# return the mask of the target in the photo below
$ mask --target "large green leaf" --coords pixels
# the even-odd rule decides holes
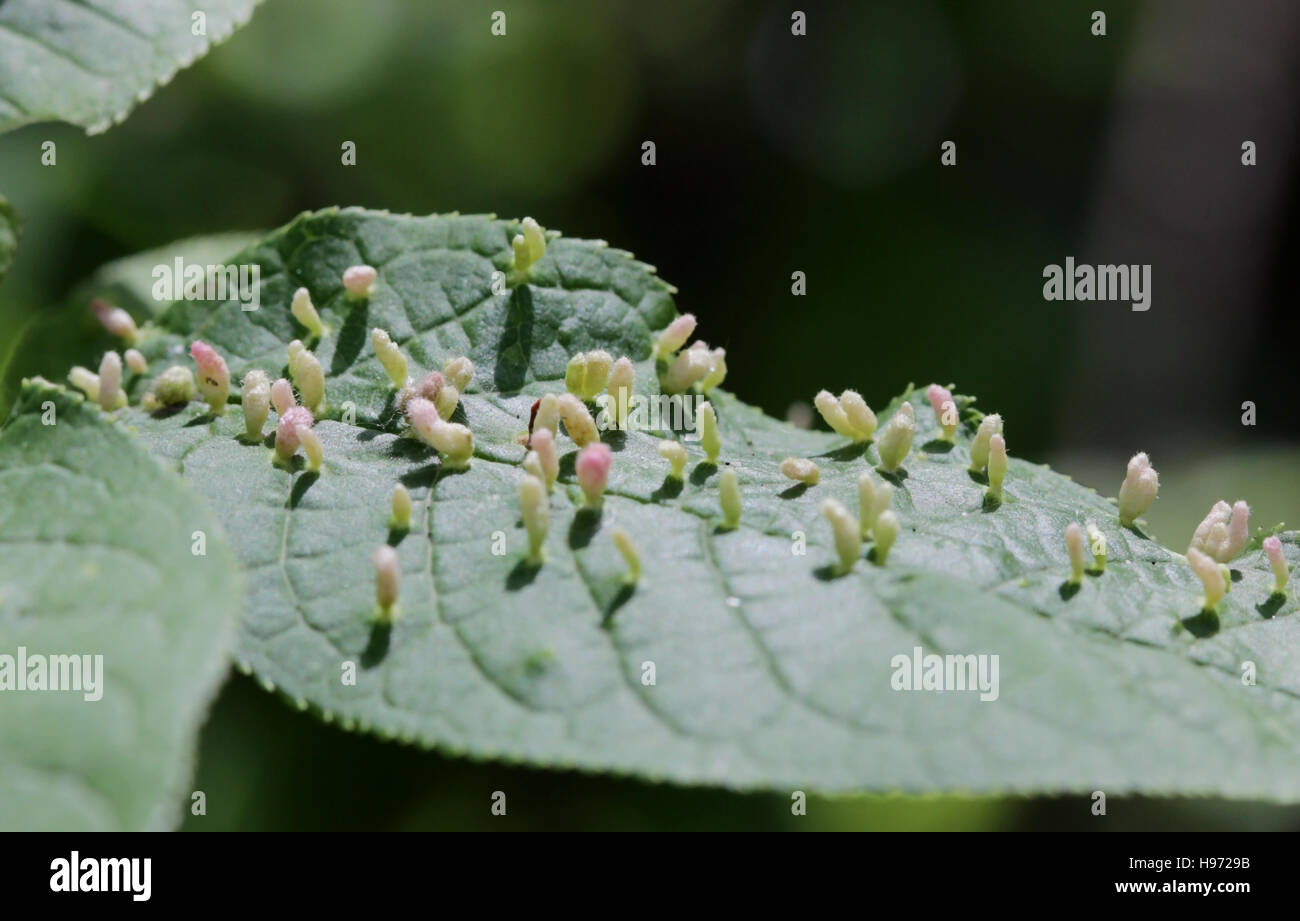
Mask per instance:
[[[248,20],[258,0],[211,0],[200,5],[174,0],[8,0],[0,6],[0,133],[34,122],[57,120],[69,121],[97,134],[125,118],[129,110]]]
[[[1299,799],[1300,631],[1295,599],[1268,601],[1272,579],[1258,549],[1233,564],[1239,575],[1216,623],[1198,613],[1200,588],[1180,556],[1119,525],[1113,503],[1045,468],[1013,458],[1001,507],[985,509],[982,484],[968,474],[971,400],[955,448],[927,444],[939,431],[924,396],[910,389],[881,414],[912,401],[920,428],[894,503],[904,528],[885,567],[863,560],[850,575],[832,579],[830,537],[818,505],[827,496],[855,506],[855,478],[879,458],[831,434],[793,429],[715,391],[726,460],[737,471],[746,500],[739,529],[719,529],[717,473],[693,443],[688,481],[675,487],[655,449],[660,433],[615,434],[610,494],[601,518],[581,512],[567,452],[543,568],[526,568],[515,492],[533,395],[560,389],[567,356],[597,346],[638,359],[638,388],[657,393],[649,340],[674,314],[669,288],[627,255],[588,241],[553,239],[529,284],[493,295],[491,273],[508,267],[515,223],[476,217],[411,218],[350,209],[305,215],[233,261],[257,260],[263,271],[262,309],[245,313],[234,303],[180,302],[164,315],[149,348],[172,352],[195,335],[217,344],[235,368],[281,373],[286,341],[302,333],[286,309],[292,289],[305,284],[333,330],[317,351],[329,372],[322,475],[287,472],[271,465],[269,448],[243,443],[237,407],[214,423],[196,408],[162,418],[131,410],[128,423],[217,507],[249,577],[238,662],[294,701],[346,726],[469,755],[746,788],[1160,792]],[[422,369],[467,352],[479,367],[462,407],[477,441],[470,470],[444,473],[433,453],[402,434],[389,387],[364,336],[370,326],[388,327]],[[924,653],[999,655],[1000,695],[894,691],[892,658]],[[396,481],[409,485],[418,504],[415,529],[400,542],[403,616],[389,634],[373,626],[371,551],[387,539],[388,495]],[[1068,521],[1097,521],[1110,542],[1110,565],[1073,594],[1062,589],[1068,569],[1062,535]],[[642,582],[630,592],[608,534],[615,521],[633,535],[645,563]],[[346,301],[339,278],[346,266],[363,260],[381,269],[370,303]],[[818,486],[794,488],[776,469],[785,455],[815,456],[823,471]],[[1257,685],[1240,681],[1243,659],[1257,664]],[[345,400],[354,404],[359,427],[338,421]],[[355,687],[341,680],[347,662],[360,665]],[[641,683],[645,662],[655,663],[656,684]],[[1288,558],[1300,556],[1295,534],[1285,535]],[[491,552],[504,533],[507,553]]]
[[[103,656],[99,700],[93,691],[0,689],[0,829],[109,830],[158,828],[173,825],[186,792],[196,735],[210,699],[226,670],[240,595],[239,575],[233,558],[205,505],[90,403],[39,381],[26,384],[0,439],[0,655],[11,657],[8,667],[16,670],[20,647],[27,656]],[[195,555],[195,533],[206,534],[205,555]]]

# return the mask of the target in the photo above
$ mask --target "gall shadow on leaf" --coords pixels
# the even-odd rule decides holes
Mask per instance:
[[[620,452],[625,449],[626,441],[626,432],[615,429],[609,429],[601,432],[601,440],[609,446],[612,452]]]
[[[608,629],[616,613],[635,593],[637,586],[633,583],[624,582],[613,597],[603,613],[601,624],[602,628]]]
[[[531,359],[534,318],[534,308],[531,288],[524,283],[512,289],[506,304],[506,312],[502,322],[502,333],[497,345],[495,365],[494,386],[498,392],[517,392],[523,385]]]
[[[832,564],[825,564],[817,567],[813,570],[813,574],[819,581],[832,581],[848,574],[839,571],[837,567]]]
[[[816,456],[839,461],[850,461],[861,457],[865,454],[870,441],[853,442],[845,446],[831,450]]]
[[[968,475],[972,481],[982,486],[988,486],[988,478],[985,471],[979,471],[968,469],[967,471]]]
[[[436,455],[432,448],[415,438],[398,438],[390,444],[387,454],[391,459],[410,461],[433,459]],[[381,433],[374,433],[370,430],[363,430],[366,432],[358,435],[358,440],[371,440]],[[365,433],[370,433],[368,439]]]
[[[982,500],[981,509],[982,513],[989,513],[997,511],[1001,507],[1003,503],[1002,499],[993,496],[986,492]]]
[[[1149,540],[1153,539],[1150,535],[1139,528],[1136,522],[1132,524],[1122,527],[1139,537],[1145,540]]]
[[[1238,569],[1229,569],[1231,583],[1240,583],[1243,579],[1243,574]]]
[[[1058,593],[1063,601],[1068,601],[1077,595],[1081,589],[1081,583],[1074,582],[1066,580],[1058,588]]]
[[[386,656],[390,648],[391,642],[392,627],[390,623],[376,622],[372,626],[370,636],[366,647],[361,654],[360,663],[364,669],[370,669],[380,664]]]
[[[798,482],[777,494],[779,498],[788,500],[797,498],[805,494],[809,488],[808,483]]]
[[[601,509],[582,508],[575,513],[568,532],[568,543],[571,549],[582,549],[589,545],[592,538],[599,529],[602,515]]]
[[[150,413],[151,418],[160,420],[170,418],[187,409],[187,403],[177,403],[175,404],[162,406]]]
[[[440,474],[442,468],[440,463],[432,462],[408,471],[399,477],[399,481],[408,488],[415,487],[432,487]]]
[[[683,481],[669,474],[668,474],[658,488],[651,493],[651,500],[658,501],[675,498],[680,495],[684,487]]]
[[[217,420],[217,416],[211,412],[207,412],[197,416],[184,423],[183,427],[185,428],[209,425]]]
[[[335,349],[330,366],[330,375],[339,376],[348,370],[356,361],[368,340],[369,320],[369,299],[355,300],[349,298],[353,303],[353,307],[347,314],[337,334]]]
[[[560,456],[558,463],[558,477],[569,478],[576,476],[576,460],[578,453],[577,451],[572,451]]]
[[[716,464],[708,461],[700,461],[692,470],[690,476],[691,483],[696,486],[703,486],[710,476],[717,472],[718,468]]]
[[[519,591],[533,582],[541,568],[541,564],[531,562],[526,559],[520,559],[507,575],[505,582],[505,588],[509,591]]]
[[[923,451],[930,454],[946,454],[954,450],[955,446],[953,443],[944,439],[932,439],[921,446]]]
[[[386,395],[384,404],[377,415],[376,421],[384,431],[392,433],[396,431],[399,426],[405,422],[403,416],[398,407],[398,391],[390,390]]]
[[[306,493],[320,478],[319,472],[309,471],[303,473],[296,478],[291,491],[288,503],[290,509],[296,508]]]
[[[1213,636],[1219,631],[1220,623],[1217,612],[1209,609],[1202,609],[1196,614],[1179,620],[1180,625],[1191,633],[1195,638],[1205,638]]]
[[[897,488],[904,488],[904,482],[909,475],[906,469],[901,467],[895,471],[887,471],[879,466],[875,468],[878,474],[884,479],[892,484]]]
[[[387,536],[387,544],[396,548],[405,538],[410,532],[410,528],[406,527],[396,527],[390,524]]]
[[[1286,601],[1286,597],[1285,593],[1274,592],[1263,602],[1256,606],[1256,610],[1266,619],[1273,618],[1282,607]]]

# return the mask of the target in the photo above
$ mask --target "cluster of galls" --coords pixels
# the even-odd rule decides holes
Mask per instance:
[[[1189,567],[1203,585],[1202,605],[1206,611],[1215,611],[1230,589],[1232,580],[1228,564],[1245,549],[1249,538],[1249,506],[1242,499],[1231,505],[1221,500],[1215,504],[1195,530],[1186,557]],[[1131,528],[1157,497],[1160,478],[1144,452],[1130,459],[1118,496],[1119,519],[1122,526]],[[1079,585],[1087,568],[1087,556],[1090,549],[1095,561],[1093,572],[1104,572],[1106,557],[1106,539],[1091,521],[1086,526],[1087,539],[1077,523],[1070,523],[1065,530],[1065,541],[1071,568],[1068,584]],[[1278,537],[1271,536],[1263,540],[1263,547],[1274,575],[1274,594],[1283,594],[1289,578],[1289,571]]]

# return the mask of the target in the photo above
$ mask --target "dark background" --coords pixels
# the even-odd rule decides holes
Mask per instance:
[[[910,383],[951,382],[1005,417],[1012,452],[1053,465],[1112,495],[1134,450],[1147,450],[1161,472],[1162,497],[1148,517],[1166,544],[1180,548],[1214,499],[1247,497],[1260,525],[1300,520],[1294,256],[1300,221],[1296,140],[1300,5],[1286,0],[1124,2],[1015,0],[808,3],[597,0],[266,0],[249,25],[103,136],[88,137],[67,125],[34,125],[0,139],[0,186],[28,218],[16,265],[0,290],[0,353],[24,347],[19,332],[103,262],[187,236],[279,226],[301,210],[352,204],[416,213],[458,210],[533,217],[569,235],[604,238],[654,264],[680,291],[678,306],[701,317],[700,336],[728,348],[729,389],[778,416],[819,390],[855,387],[877,406]],[[1300,810],[1200,801],[1112,801],[1107,819],[1091,818],[1088,800],[869,797],[813,801],[807,819],[791,819],[786,796],[745,796],[445,759],[317,725],[239,677],[220,698],[202,741],[196,787],[208,793],[209,813],[189,828],[672,827],[817,828],[1296,827]],[[1042,269],[1069,256],[1086,263],[1152,263],[1152,309],[1142,314],[1121,303],[1044,301]],[[489,795],[507,791],[510,817],[489,818]],[[38,360],[53,371],[84,357],[55,352]],[[57,141],[58,166],[40,166],[40,143]],[[790,12],[807,12],[808,36],[790,35]],[[957,167],[939,165],[942,141],[957,142]],[[492,10],[506,10],[507,36],[489,34]],[[1257,142],[1258,166],[1241,165],[1241,141]],[[808,295],[791,296],[790,274],[807,272]],[[1107,36],[1091,35],[1093,9],[1106,10]],[[343,141],[357,143],[357,166],[340,165]],[[656,142],[657,166],[641,165],[641,142]],[[1240,424],[1244,400],[1257,403],[1258,425]]]

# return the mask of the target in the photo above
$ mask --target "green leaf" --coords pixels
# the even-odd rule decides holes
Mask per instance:
[[[81,126],[97,134],[125,118],[131,108],[148,98],[152,92],[248,21],[258,0],[210,0],[202,5],[203,29],[194,17],[197,12],[190,4],[149,0],[9,0],[0,6],[0,133],[39,121],[64,120]]]
[[[210,514],[192,493],[92,405],[59,388],[28,381],[0,440],[0,654],[11,660],[0,664],[0,739],[0,826],[6,829],[107,830],[164,828],[175,824],[187,787],[197,732],[211,698],[226,671],[240,595],[239,572]],[[83,691],[14,689],[20,647],[28,656],[102,656],[102,668],[83,673]],[[206,532],[206,555],[193,555],[195,531]],[[91,674],[99,674],[98,699],[88,685]]]
[[[4,196],[0,194],[0,281],[4,276],[12,264],[17,247],[21,226],[20,218],[16,210]]]
[[[1233,563],[1239,577],[1215,621],[1199,613],[1201,588],[1181,557],[1118,523],[1114,503],[1044,467],[1012,458],[1002,505],[986,507],[983,482],[969,473],[969,439],[979,413],[961,396],[964,423],[954,447],[932,441],[940,432],[924,395],[911,389],[880,412],[882,424],[905,399],[914,405],[919,430],[893,502],[904,527],[884,567],[865,556],[848,576],[833,577],[831,535],[818,507],[829,496],[856,510],[856,480],[879,456],[828,433],[793,429],[715,390],[725,460],[737,471],[745,500],[739,529],[719,528],[718,475],[693,442],[687,482],[675,485],[656,449],[665,432],[611,433],[611,489],[600,517],[581,510],[567,437],[543,567],[528,568],[515,488],[533,396],[559,389],[569,355],[596,346],[637,359],[639,391],[658,393],[650,340],[674,315],[669,288],[626,254],[590,242],[553,238],[527,285],[493,295],[491,273],[507,269],[517,223],[478,217],[409,218],[351,209],[304,216],[236,259],[262,265],[262,309],[246,313],[235,303],[177,302],[150,347],[173,352],[196,335],[219,346],[238,375],[253,366],[280,375],[288,339],[305,334],[287,312],[291,291],[305,284],[332,331],[316,350],[329,373],[320,476],[274,467],[269,446],[244,444],[238,407],[214,421],[194,405],[170,416],[128,411],[127,422],[217,508],[249,578],[237,661],[270,688],[342,725],[467,755],[741,788],[852,790],[1195,793],[1300,800],[1300,778],[1291,767],[1300,748],[1300,630],[1294,597],[1269,599],[1272,577],[1258,549]],[[467,352],[478,368],[461,410],[476,437],[476,457],[467,472],[443,471],[434,453],[403,434],[391,391],[364,335],[372,325],[388,328],[413,360],[412,374]],[[999,656],[998,694],[893,690],[894,660],[919,648],[926,654]],[[1062,532],[1069,521],[1096,521],[1109,541],[1109,566],[1071,594]],[[373,549],[392,539],[402,562],[401,618],[390,632],[373,626]],[[417,509],[411,534],[389,535],[389,493],[399,480],[411,489]],[[633,590],[609,538],[615,522],[638,543],[645,575]],[[357,261],[381,272],[369,303],[344,299],[340,274]],[[813,456],[823,471],[816,487],[793,486],[777,469],[785,455]],[[1257,684],[1242,684],[1242,661],[1255,662]],[[339,421],[349,400],[361,426]],[[1284,541],[1293,564],[1300,552],[1293,532]]]

